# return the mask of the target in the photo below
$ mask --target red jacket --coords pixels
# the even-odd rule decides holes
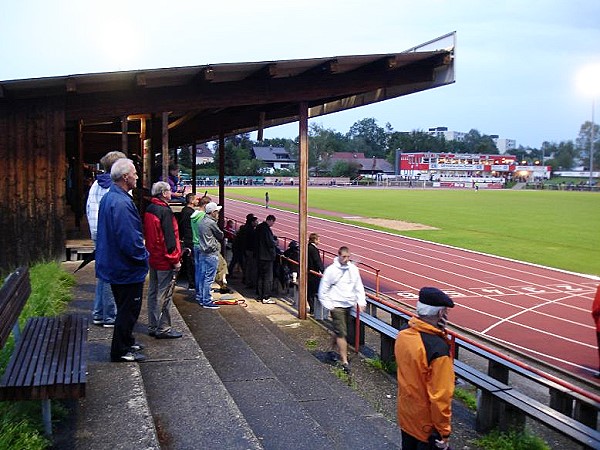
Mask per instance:
[[[596,292],[592,307],[592,315],[594,319],[596,327],[596,331],[600,334],[600,285],[599,285]]]
[[[156,270],[171,270],[175,264],[179,263],[181,256],[181,250],[177,220],[168,204],[159,198],[153,197],[144,214],[144,226],[145,244],[149,254],[149,263],[150,267]]]

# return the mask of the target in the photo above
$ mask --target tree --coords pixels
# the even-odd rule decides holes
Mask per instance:
[[[579,155],[581,162],[584,167],[589,167],[592,122],[586,121],[581,125],[578,137],[577,136],[575,147]],[[596,169],[600,167],[600,125],[594,124],[593,162],[594,166],[592,170]]]
[[[479,131],[475,129],[471,129],[465,136],[463,143],[465,152],[475,154],[500,154],[493,140],[490,136],[486,135],[482,135]]]
[[[332,154],[338,152],[348,151],[349,142],[347,138],[342,134],[331,129],[325,129],[319,124],[311,124],[308,133],[309,139],[308,143],[309,147],[309,166],[314,167],[316,166],[320,168],[326,167],[329,159]]]
[[[558,170],[570,170],[575,164],[575,159],[577,158],[578,154],[573,141],[563,141],[557,144],[553,142],[544,141],[541,148],[542,149],[545,163],[552,166],[553,171]]]
[[[348,177],[352,179],[356,177],[359,173],[360,167],[357,163],[353,162],[341,161],[337,161],[334,165],[331,170],[331,175],[334,177]]]
[[[364,153],[366,157],[373,157],[382,158],[386,157],[388,134],[384,128],[378,126],[375,118],[365,118],[353,124],[346,135],[351,144],[352,151]]]

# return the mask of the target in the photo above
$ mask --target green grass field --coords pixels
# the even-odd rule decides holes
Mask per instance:
[[[586,274],[600,275],[600,194],[581,192],[504,190],[425,190],[357,188],[308,188],[308,207],[340,212],[346,215],[400,220],[428,225],[439,229],[424,231],[404,231],[386,230],[395,233],[441,243]],[[265,190],[269,191],[272,207],[279,207],[278,202],[289,203],[294,210],[298,202],[298,190],[291,188],[234,188],[228,187],[225,194],[231,198],[252,197],[258,203],[263,204]],[[376,226],[364,225],[371,228],[382,229]]]

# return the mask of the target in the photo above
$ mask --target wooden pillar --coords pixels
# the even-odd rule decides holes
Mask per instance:
[[[121,150],[124,154],[128,155],[128,120],[126,115],[125,115],[121,117]]]
[[[259,121],[257,135],[257,141],[261,142],[262,144],[263,139],[264,127],[265,117],[265,113],[264,111],[259,113]]]
[[[299,203],[299,242],[300,250],[299,273],[299,292],[298,315],[300,319],[307,319],[307,313],[306,308],[307,302],[307,281],[308,277],[307,260],[308,243],[307,230],[307,198],[308,176],[308,104],[302,101],[299,106]]]
[[[168,130],[168,120],[169,112],[162,112],[162,118],[161,122],[162,128],[161,138],[162,146],[162,180],[167,182],[169,174],[168,167],[169,169],[169,153]]]
[[[150,142],[147,138],[147,120],[144,116],[140,120],[140,145],[142,149],[142,187],[146,189],[150,189],[151,185],[152,155],[151,156],[152,151]]]
[[[221,229],[224,229],[224,219],[225,215],[224,206],[225,195],[224,190],[224,178],[225,156],[225,150],[224,133],[220,131],[219,138],[219,198],[218,203],[224,207],[220,211],[218,224]],[[225,250],[223,245],[223,251]]]
[[[83,182],[83,167],[84,159],[83,155],[84,153],[83,149],[84,145],[83,140],[83,120],[78,120],[77,137],[77,155],[74,167],[73,169],[76,176],[76,180],[74,184],[74,199],[75,221],[75,225],[79,230],[81,226],[81,220],[84,208],[83,204],[84,200],[83,189],[84,191]]]
[[[196,143],[194,143],[190,146],[191,158],[191,169],[192,189],[192,193],[195,194],[197,193],[197,179],[196,156]]]

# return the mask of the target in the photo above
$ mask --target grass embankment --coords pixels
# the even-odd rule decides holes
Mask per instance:
[[[398,220],[428,225],[438,230],[401,231],[365,224],[366,227],[487,253],[585,274],[600,275],[600,194],[584,192],[503,190],[454,190],[327,188],[308,188],[308,207],[339,212],[345,215]],[[269,188],[271,206],[278,207],[277,202],[289,203],[294,210],[298,202],[298,190],[294,188]],[[227,196],[231,198],[250,198],[262,205],[266,188],[235,188],[227,187]],[[330,217],[335,220],[349,222],[343,219]]]
[[[74,276],[63,271],[58,263],[45,263],[32,266],[30,272],[32,292],[21,314],[19,321],[22,327],[29,317],[40,316],[54,316],[63,313],[72,297],[71,289],[75,282]],[[48,448],[51,444],[43,435],[43,427],[41,419],[41,405],[39,401],[30,401],[28,402],[0,402],[0,449],[23,449],[34,450]],[[14,348],[12,336],[0,354],[0,374],[4,372],[9,358]],[[65,413],[59,402],[52,402],[52,408],[53,418],[60,418]]]

